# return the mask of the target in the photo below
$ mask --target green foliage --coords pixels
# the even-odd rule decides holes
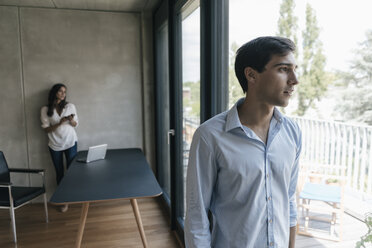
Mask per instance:
[[[366,226],[367,224],[368,229],[368,233],[366,235],[362,236],[360,241],[357,242],[356,247],[356,248],[365,247],[363,248],[371,247],[372,245],[372,213],[368,213],[366,216],[365,221]],[[371,246],[366,246],[367,243],[370,243]]]
[[[327,179],[326,182],[327,183],[329,184],[334,183],[338,183],[338,179],[334,178],[329,178],[331,179]]]
[[[236,101],[241,98],[245,96],[239,82],[236,76],[235,75],[234,65],[236,52],[239,47],[239,45],[235,42],[234,41],[231,45],[230,50],[230,54],[229,73],[229,107],[230,107],[235,104]]]
[[[200,81],[196,82],[187,82],[183,83],[183,87],[184,89],[188,88],[190,91],[188,96],[183,97],[183,104],[184,112],[187,112],[188,117],[200,117]],[[189,111],[188,113],[188,109],[192,109]]]
[[[300,84],[297,88],[298,105],[297,107],[296,114],[303,116],[312,105],[315,99],[320,100],[328,88],[328,80],[332,78],[326,73],[324,68],[326,63],[326,59],[323,53],[322,44],[319,39],[320,30],[318,26],[316,16],[311,6],[307,3],[306,10],[306,25],[305,29],[302,33],[302,38],[303,42],[302,47],[302,61],[299,61],[298,56],[298,52],[295,56],[299,64],[298,76]],[[294,0],[283,0],[280,7],[280,16],[278,22],[278,35],[292,39],[297,45],[297,31],[298,27],[297,23],[298,19],[294,14],[295,5]]]
[[[339,108],[336,110],[343,113],[344,118],[372,125],[372,29],[366,32],[366,40],[360,44],[358,49],[355,52],[355,57],[351,64],[349,72],[340,72],[338,77],[342,78],[338,82],[339,86],[344,88],[344,93]]]
[[[327,90],[329,83],[325,69],[326,59],[323,53],[322,44],[319,38],[320,30],[318,26],[316,16],[310,4],[307,4],[306,9],[306,29],[302,32],[303,42],[303,58],[300,67],[299,78],[300,84],[298,87],[298,105],[296,113],[302,117],[312,105],[314,100],[320,100]]]
[[[294,0],[284,0],[281,4],[279,13],[280,15],[278,22],[278,30],[277,35],[279,36],[286,37],[292,40],[296,45],[298,40],[297,38],[297,34],[298,24],[297,25],[298,18],[294,15],[294,11],[295,5]],[[296,60],[298,56],[298,53],[296,53]]]
[[[316,16],[312,8],[308,3],[306,10],[306,29],[302,32],[303,46],[303,55],[302,61],[299,61],[298,57],[298,53],[295,54],[297,61],[302,62],[299,64],[298,76],[300,83],[298,87],[298,104],[296,114],[303,116],[312,105],[315,100],[320,100],[322,96],[324,96],[329,84],[334,81],[334,75],[325,71],[326,58],[323,53],[322,44],[319,40],[320,29],[318,26]],[[289,38],[293,40],[297,44],[298,19],[294,14],[295,5],[294,0],[283,0],[280,7],[280,16],[278,20],[278,30],[277,35]],[[229,106],[231,106],[240,98],[245,96],[235,75],[234,69],[235,55],[239,46],[234,42],[231,46],[230,51],[229,76]]]
[[[196,82],[186,82],[182,84],[184,89],[188,88],[190,90],[189,95],[183,97],[183,107],[185,111],[189,117],[200,117],[200,81]],[[229,67],[229,107],[233,105],[240,98],[244,97],[244,94],[238,80],[235,75],[234,65],[236,52],[239,46],[235,41],[231,45],[229,54],[230,58]],[[192,111],[187,111],[190,110]]]

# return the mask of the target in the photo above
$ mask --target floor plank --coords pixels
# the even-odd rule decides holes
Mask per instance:
[[[17,248],[48,248],[52,247],[65,248],[70,248],[74,246],[81,210],[81,205],[70,205],[69,209],[66,213],[62,213],[53,205],[49,205],[50,223],[45,223],[43,204],[30,204],[16,210],[16,219],[18,240],[18,244]],[[129,201],[125,200],[111,202],[91,204],[89,210],[84,234],[82,244],[82,248],[120,248],[124,247],[143,248],[132,209]],[[173,248],[180,247],[174,235],[169,229],[169,223],[163,211],[160,203],[155,199],[140,199],[138,203],[147,239],[150,247],[155,248]],[[367,228],[365,224],[349,215],[345,214],[344,233],[344,240],[340,242],[329,241],[298,235],[296,239],[296,248],[349,248],[354,247],[359,238],[367,232]],[[9,211],[5,210],[0,210],[0,248],[12,248],[16,247],[12,241],[12,234]],[[313,227],[324,231],[328,231],[328,226],[323,223],[312,223]]]
[[[18,246],[14,245],[13,240],[9,211],[3,209],[0,213],[0,248],[48,248],[52,247],[65,248],[70,248],[74,246],[81,210],[81,204],[71,205],[66,213],[61,213],[54,205],[49,205],[49,223],[45,223],[44,209],[42,204],[30,204],[17,209],[15,213],[18,241]],[[85,229],[82,241],[82,248],[120,248],[124,247],[143,248],[142,243],[129,199],[102,203],[92,203],[89,208]],[[168,221],[161,207],[161,204],[155,199],[139,199],[138,203],[146,236],[150,247],[155,248],[173,248],[180,247],[174,235],[170,230]]]

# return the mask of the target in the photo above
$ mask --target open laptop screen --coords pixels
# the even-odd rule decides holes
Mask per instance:
[[[89,147],[87,156],[86,157],[77,159],[77,161],[81,162],[85,162],[87,163],[105,158],[107,148],[107,144],[103,144],[101,145],[93,146]]]

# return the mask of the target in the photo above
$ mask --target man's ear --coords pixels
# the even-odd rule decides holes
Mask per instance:
[[[254,82],[257,78],[257,71],[254,69],[250,67],[246,67],[244,70],[245,77],[247,80],[247,82]]]

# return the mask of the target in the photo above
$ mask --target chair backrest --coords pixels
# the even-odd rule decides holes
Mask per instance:
[[[0,181],[3,182],[10,182],[10,175],[7,163],[4,155],[2,151],[0,151]]]

